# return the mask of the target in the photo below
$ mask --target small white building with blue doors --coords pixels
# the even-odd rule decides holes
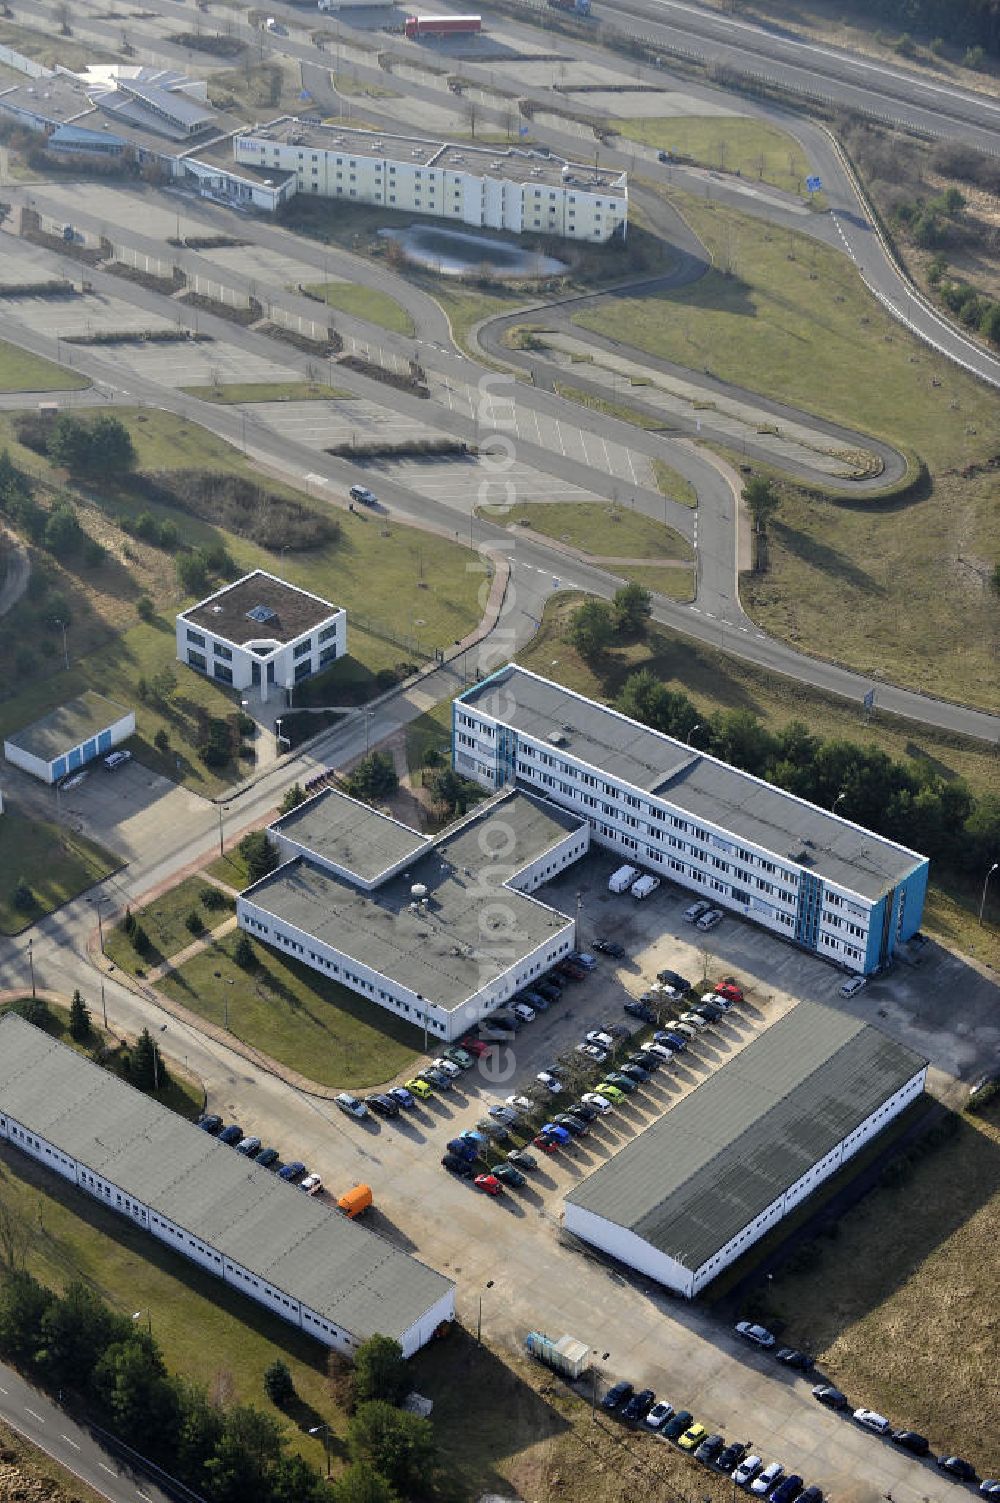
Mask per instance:
[[[51,785],[108,753],[135,733],[135,713],[93,690],[88,690],[4,740],[4,755],[7,761]]]

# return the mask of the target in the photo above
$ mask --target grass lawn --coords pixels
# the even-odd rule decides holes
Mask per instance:
[[[144,510],[176,522],[181,538],[192,546],[224,541],[239,573],[263,567],[346,607],[351,617],[348,654],[336,664],[338,685],[353,674],[361,699],[376,693],[374,674],[461,639],[480,618],[480,572],[466,569],[470,554],[461,544],[368,514],[338,511],[339,537],[319,550],[278,555],[171,508],[138,497],[125,479],[79,495],[78,517],[86,533],[104,548],[100,562],[91,565],[78,555],[59,563],[47,556],[35,569],[64,600],[70,616],[70,673],[62,669],[61,636],[48,622],[45,596],[23,602],[24,633],[0,633],[0,736],[39,717],[72,693],[90,686],[137,708],[137,736],[132,748],[146,766],[208,794],[234,781],[236,764],[217,771],[206,768],[194,753],[197,714],[232,715],[237,697],[176,662],[174,616],[185,602],[178,590],[173,556],[127,535],[120,524]],[[206,468],[262,478],[245,456],[198,425],[163,412],[122,409],[115,412],[131,430],[140,469]],[[55,479],[42,460],[16,443],[10,415],[0,412],[0,447],[7,445],[14,460]],[[137,681],[167,669],[174,673],[177,687],[163,701],[137,699]],[[294,498],[318,513],[327,512],[327,503],[264,477],[268,489]],[[143,594],[151,598],[157,611],[152,622],[138,620],[136,603]],[[162,729],[169,739],[167,753],[156,750],[153,737]],[[417,648],[398,645],[416,638]]]
[[[78,43],[63,35],[50,23],[47,29],[38,30],[0,19],[0,42],[20,52],[49,68],[63,67],[73,70],[84,70],[91,63],[112,63],[122,61],[113,51],[97,49],[92,43]]]
[[[762,625],[811,651],[937,694],[995,708],[1000,704],[1000,683],[995,672],[996,600],[988,580],[997,559],[994,474],[983,467],[996,450],[995,396],[898,328],[868,295],[847,258],[795,234],[770,229],[730,209],[675,195],[720,265],[733,264],[734,276],[713,270],[690,288],[578,313],[576,322],[658,355],[735,382],[915,451],[927,463],[933,482],[925,494],[892,504],[791,493],[772,527],[771,569],[763,579],[747,581],[746,604]]]
[[[697,495],[693,485],[667,462],[655,458],[651,460],[651,465],[659,490],[671,499],[692,508],[697,506]]]
[[[811,171],[803,149],[795,138],[767,122],[746,117],[731,118],[690,116],[664,119],[644,118],[615,121],[614,128],[621,136],[693,161],[704,166],[738,174],[752,181],[763,181],[794,193],[803,193],[806,175]]]
[[[254,942],[260,965],[250,973],[239,968],[231,958],[238,936],[234,932],[158,982],[159,990],[219,1026],[225,1026],[227,1001],[229,1028],[235,1036],[319,1084],[353,1089],[378,1085],[410,1066],[421,1051],[422,1039],[417,1029],[327,978]]]
[[[394,99],[402,97],[398,91],[359,80],[356,76],[340,71],[332,74],[332,83],[337,93],[347,96],[365,96],[375,99]],[[331,118],[327,123],[341,126],[342,122],[337,118]]]
[[[411,776],[416,776],[425,765],[427,753],[431,751],[439,753],[446,763],[450,763],[451,751],[452,707],[451,700],[445,700],[431,710],[422,714],[407,725],[405,731],[407,765]]]
[[[432,280],[425,276],[420,283],[442,308],[448,318],[453,338],[459,349],[471,355],[481,363],[490,364],[481,354],[472,351],[469,341],[470,330],[482,320],[496,314],[513,311],[525,302],[535,300],[530,294],[496,287],[487,292],[467,288],[444,277]]]
[[[10,392],[16,391],[41,392],[82,389],[91,385],[90,379],[22,349],[5,341],[0,341],[0,390]]]
[[[659,419],[644,413],[623,403],[603,398],[585,390],[577,388],[560,381],[554,381],[553,386],[560,396],[583,406],[649,431],[660,432],[669,430],[670,424],[664,419]]]
[[[236,847],[217,858],[205,869],[208,874],[240,891],[248,885],[249,879],[246,863]]]
[[[648,667],[667,688],[686,692],[702,713],[740,708],[756,716],[772,731],[801,719],[815,735],[878,746],[890,756],[927,765],[945,778],[963,778],[979,797],[996,792],[996,756],[987,745],[878,712],[865,727],[862,707],[764,670],[657,625],[645,640],[613,650],[598,667],[584,662],[564,638],[567,618],[585,596],[564,594],[548,602],[541,630],[517,659],[527,667],[584,694],[606,702],[615,699],[629,673]],[[1000,892],[995,883],[987,907],[987,918],[994,918],[981,929],[978,924],[978,894],[951,884],[946,891],[931,883],[923,928],[943,943],[1000,969]]]
[[[378,325],[392,332],[412,337],[414,329],[409,313],[392,297],[378,289],[348,282],[329,282],[308,285],[305,290],[323,298],[327,305],[353,316]]]
[[[956,1135],[918,1160],[903,1183],[876,1189],[842,1218],[837,1239],[817,1244],[815,1256],[799,1271],[775,1274],[768,1302],[782,1322],[781,1339],[816,1353],[825,1375],[844,1391],[863,1395],[866,1404],[893,1417],[894,1423],[928,1434],[935,1446],[966,1456],[983,1476],[996,1476],[1000,1468],[1000,1402],[995,1381],[997,1244],[1000,1239],[1000,1104],[996,1100],[981,1113],[960,1118]]]
[[[288,1415],[268,1404],[263,1391],[263,1371],[279,1356],[290,1368],[299,1398],[339,1433],[345,1424],[327,1397],[324,1348],[72,1186],[16,1150],[0,1147],[0,1203],[27,1231],[26,1267],[49,1286],[61,1291],[71,1280],[82,1279],[119,1312],[148,1311],[151,1327],[170,1370],[199,1382],[225,1403],[246,1402],[269,1411],[282,1426],[291,1446],[322,1468],[323,1439],[308,1437]]]
[[[106,931],[105,953],[121,967],[133,973],[139,968],[147,970],[178,953],[200,937],[191,933],[186,926],[185,920],[192,911],[197,912],[204,921],[206,930],[219,927],[235,912],[235,902],[224,893],[225,905],[210,909],[201,900],[201,894],[206,891],[219,892],[215,887],[198,876],[191,876],[159,896],[144,908],[133,910],[136,917],[148,934],[153,948],[151,953],[142,958],[138,956],[127,936],[119,926]]]
[[[223,383],[218,385],[194,386],[181,388],[188,394],[213,403],[226,405],[262,402],[344,399],[351,397],[352,393],[321,383],[288,381],[264,383]]]
[[[503,525],[527,524],[536,532],[568,544],[593,556],[610,558],[671,559],[692,560],[694,555],[690,544],[675,530],[630,509],[606,503],[520,503],[507,507],[478,506],[476,515]]]
[[[615,573],[650,590],[674,600],[687,602],[695,598],[696,591],[696,572],[694,568],[671,568],[630,564],[608,565]]]
[[[122,866],[121,859],[65,826],[30,818],[9,806],[0,817],[0,934],[15,935]],[[36,897],[36,905],[28,912],[22,912],[13,905],[13,891],[22,877]]]

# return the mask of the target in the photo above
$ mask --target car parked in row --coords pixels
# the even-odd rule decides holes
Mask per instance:
[[[962,1457],[945,1453],[936,1458],[936,1464],[941,1470],[963,1482],[974,1482],[978,1479],[973,1465]]]
[[[365,1104],[370,1111],[387,1118],[396,1118],[400,1113],[400,1105],[389,1093],[375,1093],[365,1098]]]
[[[360,1099],[348,1092],[342,1092],[334,1097],[335,1104],[344,1113],[356,1119],[368,1117],[368,1108]]]
[[[632,1384],[625,1381],[620,1381],[612,1386],[605,1395],[601,1402],[601,1406],[605,1411],[613,1412],[630,1400],[634,1391]]]
[[[593,949],[614,959],[623,959],[626,953],[624,948],[620,943],[603,939],[597,939],[593,945]]]
[[[651,1430],[659,1430],[670,1420],[674,1413],[674,1408],[670,1403],[664,1400],[655,1402],[645,1416],[644,1425]]]
[[[449,1172],[460,1178],[471,1179],[473,1172],[472,1165],[468,1159],[451,1152],[445,1152],[440,1161],[442,1166]]]
[[[629,999],[623,1005],[623,1010],[628,1014],[650,1024],[656,1023],[656,1015],[651,1006],[643,1000]]]
[[[715,928],[724,918],[724,914],[723,910],[716,908],[710,908],[707,912],[702,914],[696,921],[696,926],[700,932],[708,932]]]
[[[223,1122],[223,1118],[216,1114],[206,1114],[200,1118],[197,1125],[204,1131],[212,1135],[218,1134],[222,1128]]]
[[[826,1407],[836,1411],[844,1411],[848,1406],[848,1401],[844,1393],[831,1384],[822,1383],[814,1386],[811,1391],[814,1398]]]
[[[862,1427],[880,1435],[885,1435],[890,1432],[891,1426],[888,1419],[876,1411],[863,1407],[853,1410],[853,1419]]]
[[[736,1323],[735,1330],[740,1336],[749,1343],[761,1348],[768,1349],[773,1348],[776,1344],[774,1335],[762,1325],[746,1321]]]
[[[665,1438],[676,1441],[684,1434],[693,1420],[693,1414],[689,1411],[683,1410],[676,1411],[661,1431]]]
[[[750,1484],[750,1491],[754,1494],[760,1496],[766,1496],[780,1481],[784,1475],[784,1466],[776,1461],[764,1467],[757,1475]]]
[[[774,1353],[775,1359],[784,1365],[795,1370],[806,1372],[810,1371],[814,1365],[813,1357],[799,1349],[787,1347],[780,1347]]]
[[[732,1472],[732,1480],[736,1485],[748,1487],[763,1467],[763,1459],[754,1453],[743,1458]]]
[[[304,1176],[306,1172],[306,1165],[301,1161],[291,1161],[278,1170],[278,1177],[282,1180],[292,1183]]]
[[[256,1157],[256,1163],[258,1167],[267,1168],[271,1168],[277,1165],[279,1161],[279,1151],[272,1147],[266,1147],[259,1152]]]
[[[235,1146],[244,1136],[242,1128],[235,1124],[223,1128],[219,1135],[219,1141],[230,1146]]]

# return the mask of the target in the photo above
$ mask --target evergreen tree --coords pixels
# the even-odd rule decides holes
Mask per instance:
[[[372,1400],[383,1400],[397,1405],[409,1390],[411,1383],[400,1343],[394,1339],[380,1334],[375,1334],[360,1345],[356,1351],[353,1378],[353,1393],[357,1405]]]
[[[331,1490],[334,1503],[398,1503],[398,1495],[386,1478],[366,1464],[353,1463],[333,1482]]]
[[[353,1461],[371,1468],[383,1476],[406,1497],[428,1492],[437,1457],[432,1428],[429,1419],[398,1409],[382,1400],[360,1404],[350,1421],[348,1432],[348,1450]]]
[[[295,1389],[293,1377],[287,1365],[280,1359],[275,1359],[265,1370],[263,1378],[264,1388],[267,1396],[276,1407],[283,1408],[295,1397]]]
[[[158,1047],[150,1034],[148,1028],[144,1028],[131,1054],[130,1069],[130,1080],[138,1089],[148,1092],[162,1090],[168,1082],[169,1078]]]
[[[69,1029],[71,1037],[79,1043],[85,1040],[91,1035],[91,1014],[78,988],[73,994],[70,1012]]]

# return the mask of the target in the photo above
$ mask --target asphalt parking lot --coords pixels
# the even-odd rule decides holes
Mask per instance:
[[[541,894],[567,912],[580,896],[582,948],[602,933],[624,944],[628,957],[619,965],[602,957],[584,981],[567,983],[561,1001],[523,1028],[502,1058],[504,1079],[473,1068],[454,1085],[396,1119],[353,1121],[329,1102],[303,1097],[311,1127],[299,1111],[287,1143],[278,1124],[260,1124],[234,1079],[228,1101],[209,1103],[320,1172],[333,1199],[357,1181],[371,1184],[376,1199],[366,1224],[458,1281],[460,1313],[475,1323],[481,1293],[484,1334],[502,1349],[517,1346],[531,1327],[578,1336],[592,1347],[604,1383],[624,1377],[694,1411],[701,1422],[796,1470],[840,1499],[874,1500],[890,1492],[895,1503],[952,1498],[954,1485],[929,1468],[815,1405],[808,1381],[749,1349],[698,1305],[676,1300],[638,1275],[623,1274],[566,1241],[559,1229],[563,1196],[573,1183],[614,1152],[768,1024],[805,996],[845,1007],[931,1053],[941,1006],[938,959],[932,956],[918,972],[893,973],[847,1001],[839,997],[840,972],[733,918],[700,937],[681,917],[689,898],[666,884],[643,903],[606,892],[611,859],[602,853],[589,856]],[[747,1001],[691,1044],[687,1052],[564,1151],[542,1158],[525,1185],[493,1200],[439,1167],[446,1140],[481,1117],[489,1105],[523,1089],[537,1073],[604,1021],[628,1022],[621,1005],[668,965],[693,979],[735,975],[747,991]],[[986,1016],[970,1032],[982,1043]]]

